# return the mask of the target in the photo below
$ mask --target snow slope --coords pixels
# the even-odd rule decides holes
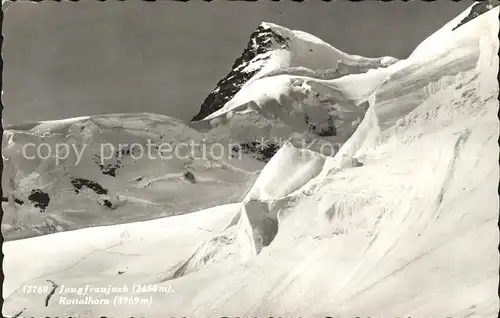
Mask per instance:
[[[333,316],[392,317],[496,317],[499,309],[498,289],[498,180],[499,138],[498,105],[498,7],[446,34],[446,40],[419,47],[420,52],[385,69],[343,77],[330,85],[342,88],[348,95],[365,98],[369,108],[358,127],[333,158],[286,142],[267,164],[241,203],[153,221],[86,229],[9,242],[4,245],[5,262],[4,315],[97,317],[102,316],[136,316],[155,317],[178,316],[290,316],[317,317]],[[124,286],[131,288],[135,284],[152,284],[154,290],[135,293],[116,291],[107,296],[92,293],[78,296],[64,293],[65,287]],[[124,300],[115,296],[136,296],[128,299],[129,305],[83,304],[92,299]],[[29,294],[22,288],[28,285],[46,285],[49,292]],[[351,81],[369,82],[370,88],[355,86]],[[70,298],[82,300],[82,304],[67,304]]]

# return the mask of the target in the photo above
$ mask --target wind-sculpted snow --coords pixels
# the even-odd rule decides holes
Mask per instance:
[[[457,28],[438,47],[433,44],[424,55],[425,45],[418,48],[419,52],[386,68],[327,81],[303,79],[298,86],[322,94],[336,92],[335,100],[348,99],[343,107],[348,110],[357,107],[364,109],[362,120],[334,157],[286,141],[263,169],[241,203],[153,221],[86,229],[4,243],[5,293],[4,315],[22,312],[26,316],[141,316],[150,317],[179,316],[386,317],[496,317],[499,309],[498,288],[498,211],[500,207],[497,191],[499,171],[498,123],[498,7]],[[53,285],[75,287],[133,284],[151,284],[172,292],[147,292],[144,297],[151,297],[152,303],[119,307],[103,304],[66,304],[69,295],[54,292],[47,307],[43,304]],[[235,128],[239,118],[262,120],[266,104],[253,103],[244,107],[234,106],[232,116],[211,131],[229,126],[235,132],[246,132]],[[279,89],[271,99],[285,98],[293,82],[285,75],[278,75],[273,82]],[[27,294],[22,292],[22,285],[47,285],[47,294]],[[310,99],[295,96],[281,107]],[[129,296],[134,294],[119,291],[112,295]],[[258,92],[259,80],[249,84]],[[244,113],[245,107],[253,107],[254,112]]]
[[[278,232],[279,226],[279,215],[288,200],[290,195],[301,188],[313,178],[320,173],[326,157],[312,151],[296,148],[286,142],[280,150],[266,166],[261,173],[257,181],[244,200],[238,213],[224,231],[199,247],[193,255],[174,272],[173,279],[204,269],[213,264],[232,261],[241,262],[247,261],[261,252],[263,248],[270,245]]]
[[[397,62],[397,59],[390,57],[383,57],[381,58],[372,58],[374,59],[365,58],[353,61],[349,60],[338,60],[336,68],[327,69],[313,70],[302,66],[279,69],[274,70],[264,74],[256,79],[260,79],[266,77],[270,77],[280,75],[289,75],[305,77],[309,77],[314,79],[329,80],[336,79],[348,75],[365,73],[372,69],[383,68],[387,67]]]
[[[202,120],[211,128],[209,134],[235,136],[240,140],[248,139],[248,143],[257,138],[263,138],[267,142],[281,145],[286,141],[290,142],[296,146],[320,152],[325,155],[334,155],[339,145],[347,140],[352,134],[363,117],[367,107],[367,101],[354,101],[346,98],[343,91],[326,81],[321,81],[306,77],[298,77],[286,75],[271,76],[254,81],[241,91],[223,108]]]

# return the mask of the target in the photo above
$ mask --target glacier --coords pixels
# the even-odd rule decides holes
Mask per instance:
[[[4,315],[97,317],[102,316],[242,316],[323,317],[327,316],[496,317],[499,310],[498,201],[499,151],[498,88],[498,6],[457,27],[471,12],[472,6],[420,44],[406,60],[352,58],[311,35],[264,22],[262,30],[272,30],[285,40],[278,49],[266,51],[269,56],[241,86],[233,85],[228,98],[219,100],[217,108],[202,106],[201,116],[194,123],[184,123],[164,116],[149,114],[101,116],[7,128],[3,139],[9,141],[4,152],[9,160],[19,160],[19,145],[38,138],[66,139],[70,131],[82,129],[90,134],[76,133],[76,143],[87,136],[94,142],[118,138],[147,139],[167,131],[178,140],[210,138],[225,143],[235,140],[245,144],[257,138],[282,141],[265,161],[250,150],[242,160],[225,160],[205,170],[196,165],[193,175],[212,176],[215,184],[207,184],[199,204],[214,205],[192,213],[188,195],[185,204],[175,203],[168,217],[111,225],[90,223],[82,228],[4,242]],[[68,304],[61,287],[118,286],[136,284],[164,287],[163,292],[147,291],[139,296],[151,299],[149,305]],[[149,183],[159,172],[158,164],[147,161],[138,165],[127,162],[118,168],[116,177],[103,174],[89,156],[80,169],[93,169],[93,179],[112,189],[123,187],[124,181],[143,173]],[[23,162],[24,178],[10,178],[15,182],[26,183],[30,186],[58,181],[69,187],[71,177],[51,166]],[[198,184],[180,181],[185,161],[162,166],[163,174],[173,173],[179,192],[197,191]],[[122,205],[110,219],[115,222],[143,207],[152,190],[135,195],[140,202]],[[56,206],[48,205],[46,214],[59,215],[56,210],[75,206],[77,194],[55,197]],[[56,289],[54,293],[29,294],[23,286],[45,286]],[[332,133],[324,133],[326,113],[333,110]],[[91,213],[96,221],[104,209],[96,203]],[[316,147],[302,147],[299,140],[318,140]],[[324,151],[323,144],[337,144],[334,153]],[[56,194],[63,185],[53,185],[43,188]],[[155,189],[167,197],[166,185],[159,183]],[[234,202],[223,201],[222,193],[234,195]],[[83,199],[98,201],[90,190]],[[220,180],[228,180],[226,188],[218,189]],[[2,203],[23,210],[10,201]],[[113,296],[131,296],[124,291]],[[26,174],[33,169],[42,175]],[[64,167],[71,167],[72,157]]]

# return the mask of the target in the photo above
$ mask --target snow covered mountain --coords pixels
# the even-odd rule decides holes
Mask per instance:
[[[368,99],[382,79],[390,73],[399,60],[391,57],[369,58],[344,53],[314,36],[302,31],[290,30],[272,23],[262,23],[252,35],[249,44],[243,54],[235,63],[231,72],[220,82],[215,90],[208,96],[195,119],[194,126],[215,136],[226,135],[237,139],[250,148],[264,144],[273,155],[286,141],[298,147],[316,151],[329,156],[334,155],[340,145],[350,137],[363,117],[368,105]],[[348,85],[366,85],[362,96],[353,96]],[[363,74],[372,71],[369,77],[370,84],[366,82],[366,77],[356,77],[355,74]]]
[[[164,116],[149,114],[115,114],[39,123],[30,123],[6,128],[4,157],[8,158],[2,180],[4,194],[1,204],[7,212],[2,225],[3,236],[9,240],[86,227],[136,221],[188,212],[217,205],[240,201],[264,165],[285,142],[331,156],[335,154],[341,144],[352,134],[364,115],[367,107],[366,99],[346,97],[344,87],[333,80],[349,73],[361,73],[373,68],[380,71],[397,60],[387,57],[374,59],[348,55],[317,38],[302,31],[292,31],[274,24],[262,23],[252,35],[247,48],[230,73],[206,99],[215,99],[221,108],[211,113],[204,119],[189,124]],[[160,160],[158,147],[166,142],[172,148],[183,148],[182,159]],[[52,151],[50,159],[25,158],[22,150],[30,143],[31,158],[40,145]],[[220,159],[202,149],[220,147],[224,153]],[[69,157],[60,160],[56,158],[58,149],[61,153],[69,152]],[[154,143],[151,156],[145,154],[148,142]],[[193,151],[190,142],[198,146]],[[117,149],[119,145],[127,145],[122,149]],[[209,111],[202,107],[201,112]]]
[[[499,201],[497,191],[499,171],[498,72],[498,6],[455,28],[470,12],[472,7],[424,41],[407,59],[362,73],[329,77],[330,60],[322,62],[323,71],[298,64],[254,76],[218,109],[208,111],[204,119],[173,134],[178,139],[212,137],[240,140],[246,132],[253,137],[291,135],[266,164],[250,155],[246,163],[230,162],[232,170],[244,170],[250,162],[264,166],[240,202],[156,220],[76,230],[4,243],[4,316],[73,316],[77,317],[124,316],[164,317],[169,316],[292,316],[315,317],[338,316],[395,317],[399,316],[496,317],[499,309],[498,288],[498,219]],[[302,131],[301,120],[307,115],[314,124],[322,121],[309,112],[330,109],[337,111],[336,132],[324,135],[315,130]],[[325,144],[338,143],[341,149],[333,155],[319,149],[297,145],[301,138],[317,138]],[[167,127],[185,127],[170,119],[162,118],[160,122],[172,121]],[[30,292],[30,286],[40,286],[40,291]],[[145,120],[141,117],[141,137]],[[220,169],[212,172],[220,177]]]
[[[203,103],[199,112],[192,120],[196,121],[201,120],[225,106],[237,93],[256,79],[272,72],[281,71],[296,67],[300,67],[303,72],[311,72],[321,70],[329,70],[328,74],[331,78],[358,72],[364,72],[372,68],[385,67],[397,61],[396,59],[391,57],[369,58],[346,54],[320,39],[303,31],[291,30],[272,23],[262,22],[251,35],[247,46],[242,54],[235,62],[230,72],[218,83],[216,88],[210,93]]]
[[[203,150],[225,140],[212,140],[178,120],[156,114],[117,114],[20,125],[6,128],[3,142],[4,169],[2,180],[4,217],[2,224],[2,231],[5,239],[10,240],[91,226],[137,221],[195,211],[199,209],[241,200],[265,163],[242,154],[220,153]],[[233,151],[226,142],[224,150]]]

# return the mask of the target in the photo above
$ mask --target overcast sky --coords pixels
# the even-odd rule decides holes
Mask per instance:
[[[216,1],[209,3],[194,0],[186,3],[180,2],[107,1],[103,2],[86,1],[63,3],[44,2],[36,3],[13,3],[5,14],[3,28],[4,39],[3,50],[4,67],[3,80],[4,124],[121,112],[154,112],[188,120],[197,113],[202,102],[219,80],[226,75],[236,58],[242,53],[250,35],[260,22],[267,21],[312,33],[345,52],[372,57],[388,55],[404,58],[424,39],[468,7],[472,1],[439,1],[427,3],[423,1],[382,3],[373,1],[353,2],[344,1],[326,2],[311,0],[301,3],[285,1],[234,2]]]

